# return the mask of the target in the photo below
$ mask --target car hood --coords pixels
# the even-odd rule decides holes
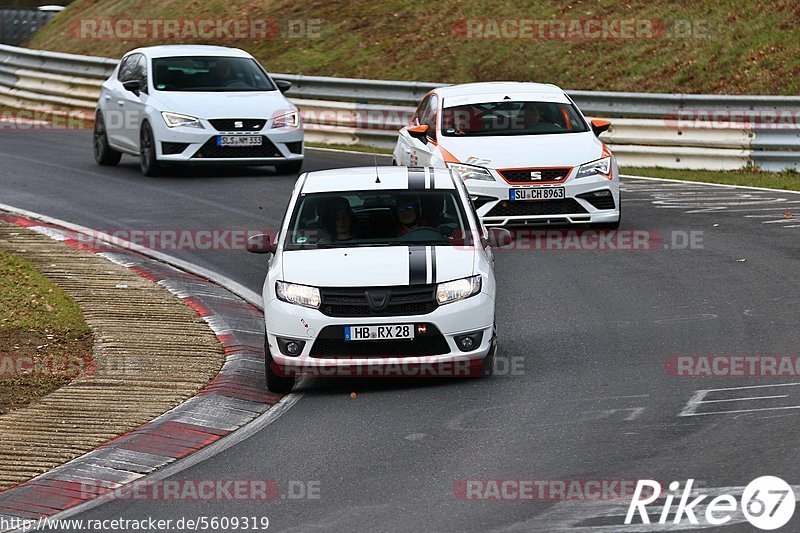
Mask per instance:
[[[470,163],[472,158],[477,159],[471,163],[493,169],[556,166],[575,166],[598,159],[602,153],[602,143],[590,130],[589,132],[568,134],[470,137],[440,137],[440,146],[452,154],[459,162]]]
[[[158,104],[159,110],[184,114],[206,119],[225,118],[267,118],[276,116],[297,109],[278,90],[273,91],[249,92],[218,92],[210,93],[162,91],[155,93],[155,100]]]
[[[441,246],[425,246],[424,263],[411,260],[410,247],[406,246],[378,247],[369,247],[284,251],[282,255],[283,281],[321,287],[354,287],[408,285],[412,269],[425,269],[425,282],[429,281],[433,262],[430,257],[435,256],[435,282],[441,282],[471,276],[474,272],[474,264],[475,249],[471,247]],[[429,253],[431,249],[435,249],[433,254]]]

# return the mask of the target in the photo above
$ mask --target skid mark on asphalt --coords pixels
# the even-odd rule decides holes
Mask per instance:
[[[679,524],[672,524],[677,503],[673,502],[665,524],[642,524],[638,514],[634,516],[633,523],[629,525],[623,524],[630,504],[630,498],[611,501],[561,501],[546,512],[523,522],[518,522],[505,527],[491,530],[495,533],[517,531],[546,531],[554,533],[565,532],[575,533],[594,532],[634,533],[658,531],[693,531],[720,527],[702,523],[695,525],[689,523],[685,516]],[[693,488],[691,498],[704,494],[708,496],[694,507],[695,514],[702,522],[709,503],[714,497],[725,494],[734,496],[740,503],[744,486],[725,487]],[[662,497],[647,506],[651,522],[658,522],[664,504],[666,495],[662,493]],[[737,505],[736,511],[730,512],[731,520],[724,526],[746,523],[746,519],[741,511],[741,506]],[[800,497],[800,486],[795,485],[791,487],[796,497]]]
[[[655,185],[651,182],[645,182],[625,177],[620,187],[623,193],[623,202],[646,202],[659,209],[671,209],[680,210],[687,214],[722,213],[736,213],[749,220],[788,229],[800,227],[800,200],[796,195],[770,191],[761,191],[667,182],[662,182]],[[774,213],[764,213],[770,210]],[[757,218],[764,220],[751,220]]]
[[[800,409],[800,383],[781,383],[779,384],[746,386],[699,390],[695,392],[678,415],[678,417],[690,417],[716,415],[726,415],[770,411],[783,411]]]

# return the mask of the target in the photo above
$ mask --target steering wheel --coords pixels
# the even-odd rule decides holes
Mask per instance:
[[[443,236],[437,229],[429,227],[418,227],[408,231],[408,232],[401,237],[402,240],[414,240],[410,237],[417,238],[422,238],[425,240],[440,240]],[[426,236],[423,234],[430,234]]]

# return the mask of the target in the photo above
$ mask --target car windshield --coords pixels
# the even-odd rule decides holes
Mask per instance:
[[[573,105],[563,103],[506,100],[499,102],[477,103],[443,108],[441,133],[446,136],[491,136],[557,134],[587,132],[588,127]]]
[[[407,190],[383,190],[371,192],[348,192],[303,194],[299,198],[291,220],[284,248],[290,250],[336,247],[411,245],[468,245],[470,240],[469,223],[456,191],[447,190],[411,191]]]
[[[161,91],[229,92],[256,91],[269,91],[277,89],[259,64],[253,58],[229,57],[176,57],[156,58],[152,60],[155,89]]]

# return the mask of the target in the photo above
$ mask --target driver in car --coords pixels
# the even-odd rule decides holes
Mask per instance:
[[[419,204],[412,198],[401,198],[398,202],[397,206],[398,222],[397,236],[402,236],[420,227],[428,227],[428,223],[424,220],[420,218],[419,211]]]

